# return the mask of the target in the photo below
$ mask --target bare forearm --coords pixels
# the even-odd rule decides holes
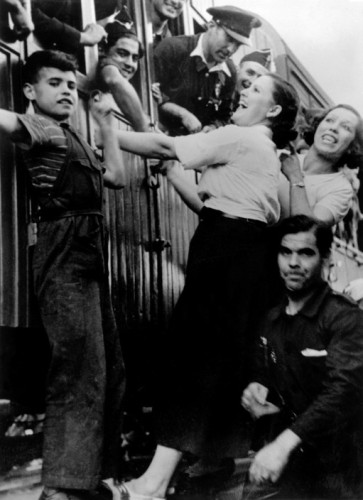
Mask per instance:
[[[119,147],[124,150],[132,153],[151,158],[166,159],[177,159],[174,144],[174,139],[164,134],[154,133],[147,133],[131,132],[117,131],[117,135]]]
[[[174,188],[181,198],[184,203],[192,210],[196,213],[199,214],[204,205],[198,195],[197,190],[197,186],[191,182],[185,177],[185,173],[175,167],[168,170],[167,175],[168,181],[172,184]]]
[[[161,106],[162,111],[166,114],[178,119],[182,120],[182,118],[187,110],[181,106],[172,102],[169,101],[164,103]]]
[[[126,182],[126,172],[122,154],[119,148],[117,139],[115,129],[108,125],[100,125],[100,131],[104,147],[104,166],[106,170],[104,174],[104,182],[107,187],[116,188],[121,188],[125,186]]]
[[[175,118],[179,120],[181,125],[183,125],[188,132],[193,133],[199,132],[202,128],[202,125],[198,118],[195,115],[185,108],[174,103],[170,102],[167,102],[162,104],[160,108],[165,115]]]
[[[301,182],[290,181],[290,216],[301,214],[308,215],[306,216],[314,217],[314,214],[307,197],[306,188],[298,185]]]
[[[111,78],[104,78],[118,106],[130,123],[135,131],[144,132],[148,131],[149,122],[148,118],[143,109],[139,98],[134,88],[123,76],[118,73]],[[114,73],[117,69],[114,67],[109,67]],[[106,73],[109,68],[107,67],[102,70]]]

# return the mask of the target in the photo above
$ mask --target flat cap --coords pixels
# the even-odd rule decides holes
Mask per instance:
[[[234,6],[223,6],[221,7],[212,7],[207,9],[207,11],[213,18],[217,25],[219,25],[224,28],[228,35],[235,39],[237,41],[242,44],[250,45],[249,37],[253,28],[261,27],[261,21],[253,14]]]

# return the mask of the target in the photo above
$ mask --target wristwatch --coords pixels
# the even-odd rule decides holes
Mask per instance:
[[[305,184],[303,180],[300,181],[295,183],[290,184],[292,185],[290,186],[295,187],[304,188],[305,186]]]

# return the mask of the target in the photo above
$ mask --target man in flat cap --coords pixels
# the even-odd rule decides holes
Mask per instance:
[[[163,40],[157,47],[155,51],[155,73],[162,95],[162,101],[159,106],[160,120],[169,130],[173,134],[194,133],[211,126],[215,127],[228,121],[233,105],[233,98],[236,82],[236,70],[230,58],[241,44],[249,44],[249,37],[253,28],[258,27],[262,24],[254,15],[235,7],[226,7],[210,8],[206,11],[213,17],[209,24],[206,32],[200,35],[174,37]]]

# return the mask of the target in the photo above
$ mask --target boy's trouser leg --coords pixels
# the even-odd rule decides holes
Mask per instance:
[[[46,408],[46,420],[44,429],[43,470],[43,481],[46,486],[57,488],[74,489],[92,489],[96,487],[101,477],[103,453],[106,387],[107,383],[105,345],[101,307],[100,283],[79,278],[76,282],[50,282],[43,291],[40,302],[42,319],[49,338],[51,349],[51,360],[47,383]],[[116,442],[120,436],[115,436]]]

